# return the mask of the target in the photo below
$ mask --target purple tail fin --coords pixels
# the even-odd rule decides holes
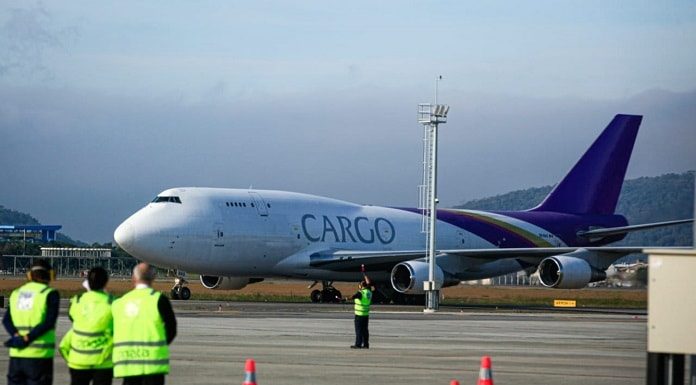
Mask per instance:
[[[636,115],[616,115],[607,127],[565,177],[551,192],[540,205],[532,209],[532,211],[549,211],[580,214],[613,214],[617,203],[642,116]]]

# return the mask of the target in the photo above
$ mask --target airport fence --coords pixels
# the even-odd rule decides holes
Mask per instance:
[[[137,260],[133,258],[86,256],[57,256],[35,255],[3,255],[1,259],[0,275],[13,277],[26,275],[35,259],[40,258],[48,258],[55,272],[58,277],[73,278],[80,278],[84,277],[85,272],[96,266],[100,266],[106,269],[113,277],[130,277],[132,272],[133,267],[137,264]]]

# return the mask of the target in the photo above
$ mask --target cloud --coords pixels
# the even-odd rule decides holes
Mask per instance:
[[[34,76],[49,79],[52,75],[50,69],[45,63],[45,58],[48,51],[60,48],[65,48],[65,41],[77,35],[77,29],[73,27],[56,28],[52,26],[52,17],[40,2],[28,9],[16,8],[8,10],[8,16],[0,28],[0,76],[16,75],[21,76]]]

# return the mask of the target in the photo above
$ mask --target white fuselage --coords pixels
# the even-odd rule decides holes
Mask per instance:
[[[150,203],[122,223],[115,232],[115,239],[120,246],[136,257],[160,266],[208,275],[267,277],[280,276],[319,279],[341,279],[340,274],[309,267],[309,255],[318,251],[336,249],[381,251],[400,250],[421,250],[425,248],[425,237],[422,231],[422,218],[420,214],[392,208],[356,204],[312,195],[278,191],[201,188],[175,188],[163,192],[157,197],[176,197],[179,202],[170,200]],[[438,249],[496,247],[488,242],[458,227],[438,221]]]

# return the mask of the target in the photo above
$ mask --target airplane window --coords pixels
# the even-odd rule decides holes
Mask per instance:
[[[172,197],[162,196],[158,196],[154,199],[153,199],[152,203],[170,202],[175,203],[182,203],[179,197]]]
[[[254,203],[252,201],[251,206],[251,207],[255,207]]]
[[[225,202],[227,204],[225,205],[229,207],[229,202]]]
[[[268,203],[267,202],[267,207],[269,208],[272,206]]]
[[[242,203],[244,208],[245,206],[246,208],[246,203]]]

